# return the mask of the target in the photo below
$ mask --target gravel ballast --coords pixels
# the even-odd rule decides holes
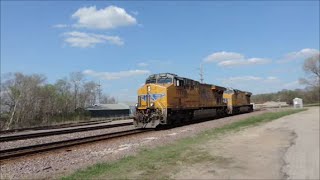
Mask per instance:
[[[102,134],[115,132],[129,130],[135,128],[132,126],[121,126],[123,127],[106,128],[95,130],[84,131],[72,133],[63,134],[59,135],[47,136],[35,138],[20,140],[4,142],[0,142],[1,151],[2,150],[14,148],[39,144],[54,142],[67,140],[85,137],[90,136],[98,135]],[[101,125],[108,125],[126,123],[134,121],[132,120],[120,120],[122,121],[117,121],[106,123],[105,123],[99,124]],[[34,133],[38,131],[28,131],[30,132],[16,133],[19,134],[23,134]],[[37,132],[43,132],[46,130],[41,130]],[[92,125],[95,126],[99,126],[99,125],[98,123],[97,125]],[[73,129],[77,128],[78,127],[73,127]],[[61,128],[64,129],[69,129],[67,128]],[[53,130],[48,130],[51,131]]]
[[[14,179],[54,178],[71,173],[76,170],[101,162],[108,162],[116,160],[129,155],[133,155],[143,147],[146,148],[152,148],[174,142],[175,140],[196,135],[201,132],[213,128],[221,127],[224,125],[250,117],[264,113],[267,111],[257,111],[251,113],[228,117],[218,119],[174,128],[165,130],[153,131],[143,133],[124,137],[71,147],[54,151],[41,153],[25,157],[4,161],[1,162],[1,178]],[[60,137],[47,137],[62,140],[61,137],[69,138],[72,134],[66,135],[59,135]],[[126,128],[123,129],[119,128],[114,128],[118,131]],[[96,130],[100,132],[104,130]]]

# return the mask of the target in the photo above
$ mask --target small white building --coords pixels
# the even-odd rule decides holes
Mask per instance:
[[[294,98],[293,100],[293,104],[294,108],[303,108],[303,102],[301,98]]]

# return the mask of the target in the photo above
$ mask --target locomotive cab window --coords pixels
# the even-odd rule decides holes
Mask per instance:
[[[158,84],[168,84],[172,83],[172,78],[165,78],[161,77],[163,78],[159,78],[157,81]]]
[[[154,78],[149,78],[147,79],[145,84],[156,83],[156,79]]]
[[[176,81],[176,86],[180,86],[178,87],[183,86],[184,86],[184,81],[179,79],[174,80]]]

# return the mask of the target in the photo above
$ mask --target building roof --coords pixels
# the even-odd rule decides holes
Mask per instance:
[[[125,104],[121,103],[117,103],[119,104],[97,104],[86,108],[86,110],[90,110],[88,111],[93,110],[120,110],[129,109],[129,106]]]

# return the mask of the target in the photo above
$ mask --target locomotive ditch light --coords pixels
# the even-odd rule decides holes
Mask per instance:
[[[150,104],[151,107],[154,107],[154,103],[152,101]]]

